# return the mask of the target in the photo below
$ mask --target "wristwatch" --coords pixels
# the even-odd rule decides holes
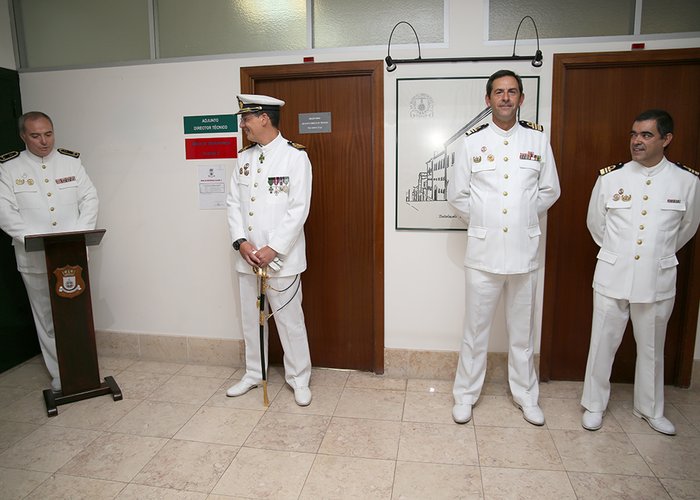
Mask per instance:
[[[239,251],[242,244],[247,241],[245,238],[241,238],[233,242],[233,248],[234,250]]]

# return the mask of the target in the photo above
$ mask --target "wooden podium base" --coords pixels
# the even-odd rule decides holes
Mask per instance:
[[[98,388],[92,389],[63,396],[62,392],[56,393],[51,389],[47,389],[43,391],[47,412],[49,417],[58,415],[58,411],[57,406],[64,404],[112,393],[114,402],[123,399],[121,390],[112,376],[107,376]]]

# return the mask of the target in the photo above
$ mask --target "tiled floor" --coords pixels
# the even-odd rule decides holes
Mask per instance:
[[[238,398],[227,398],[224,391],[243,374],[232,368],[101,358],[102,375],[114,375],[126,398],[115,403],[109,395],[59,407],[59,416],[47,418],[41,393],[50,381],[40,359],[36,359],[0,375],[0,498],[177,499],[273,498],[308,499],[352,498],[367,499],[511,498],[556,499],[579,498],[681,499],[700,498],[700,390],[666,389],[666,415],[677,425],[678,437],[665,437],[631,415],[632,386],[616,384],[604,427],[596,433],[580,428],[580,382],[541,383],[541,404],[548,423],[541,429],[526,423],[509,399],[505,383],[491,380],[474,411],[473,421],[463,426],[451,422],[451,381],[392,379],[354,372],[315,369],[312,378],[313,402],[308,408],[297,407],[277,368],[270,375],[269,395],[273,403],[265,410],[260,388]]]

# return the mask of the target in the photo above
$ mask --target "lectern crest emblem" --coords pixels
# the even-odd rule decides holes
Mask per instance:
[[[82,268],[79,266],[66,266],[56,269],[52,272],[56,277],[56,286],[55,290],[57,295],[64,298],[74,298],[85,292],[85,283],[82,277]]]

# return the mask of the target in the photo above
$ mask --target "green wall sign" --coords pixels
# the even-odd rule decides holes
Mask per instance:
[[[225,115],[184,116],[184,134],[201,134],[224,133],[232,133],[237,132],[237,115],[229,114]]]

